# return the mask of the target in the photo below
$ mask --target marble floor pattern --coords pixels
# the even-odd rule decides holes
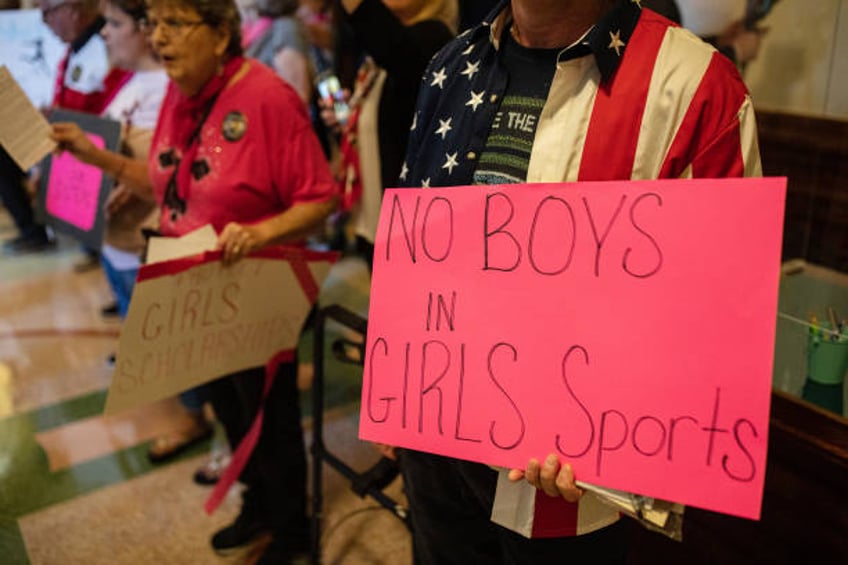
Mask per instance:
[[[121,323],[100,317],[100,309],[109,299],[109,290],[100,269],[76,274],[71,267],[80,254],[75,243],[61,236],[56,249],[25,256],[0,255],[0,564],[211,564],[232,565],[253,562],[256,552],[221,558],[208,547],[210,534],[236,517],[239,504],[237,486],[211,518],[201,509],[209,490],[191,482],[193,471],[208,459],[212,439],[191,449],[172,462],[153,466],[145,455],[150,438],[185,424],[186,415],[175,401],[164,401],[107,418],[101,416],[112,371],[105,358],[115,350]],[[322,561],[329,564],[391,564],[411,562],[409,533],[401,522],[373,501],[357,497],[342,476],[325,465]],[[325,442],[334,454],[356,469],[365,469],[378,458],[371,447],[357,440],[358,404],[361,369],[326,358]],[[338,303],[362,315],[367,312],[368,274],[361,261],[344,259],[335,266],[321,293],[321,305]],[[0,209],[0,241],[15,235],[9,219]],[[308,445],[311,440],[308,390],[303,396]],[[397,500],[404,500],[399,480],[385,491]],[[301,358],[307,360],[312,341],[307,334],[301,342]],[[328,325],[327,336],[337,335],[345,329]]]

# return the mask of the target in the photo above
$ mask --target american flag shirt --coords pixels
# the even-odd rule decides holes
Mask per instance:
[[[641,6],[639,0],[621,0],[578,42],[584,51],[576,57],[566,48],[556,60],[550,90],[538,117],[525,180],[529,182],[565,182],[634,179],[760,176],[761,169],[754,113],[746,87],[732,63],[693,34]],[[478,26],[463,33],[434,57],[424,75],[400,180],[405,187],[470,186],[509,80],[499,52],[513,18],[507,0]],[[604,527],[618,520],[618,513],[588,491],[576,505],[546,495],[524,482],[511,484],[501,472],[491,519],[528,537],[578,536]]]
[[[697,37],[647,9],[642,11],[637,0],[620,0],[585,38],[591,49],[591,55],[559,61],[548,97],[539,119],[526,182],[742,176],[761,174],[753,109],[744,83],[732,63]],[[406,158],[400,178],[404,187],[457,186],[470,184],[509,79],[499,59],[500,36],[513,20],[506,1],[483,22],[462,34],[435,56],[423,77]]]

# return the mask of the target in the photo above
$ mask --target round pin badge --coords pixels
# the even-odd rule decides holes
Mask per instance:
[[[72,81],[77,82],[81,77],[82,73],[82,69],[80,65],[76,65],[72,68],[71,73],[71,77]]]
[[[237,111],[232,111],[226,115],[223,121],[222,128],[223,137],[228,141],[233,142],[240,140],[245,134],[247,127],[247,123],[246,119],[242,113]]]

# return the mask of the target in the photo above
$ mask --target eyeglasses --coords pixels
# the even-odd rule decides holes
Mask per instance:
[[[206,22],[202,20],[191,21],[178,18],[165,18],[161,19],[153,18],[140,19],[139,26],[141,31],[150,36],[158,27],[163,34],[169,37],[179,36],[185,33],[189,29],[205,24]]]

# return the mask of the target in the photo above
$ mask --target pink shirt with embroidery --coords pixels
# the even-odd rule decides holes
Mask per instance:
[[[248,61],[249,71],[221,92],[202,128],[195,163],[206,163],[196,168],[204,172],[193,176],[187,191],[183,190],[186,206],[184,214],[174,213],[165,202],[165,191],[174,171],[175,160],[181,158],[174,136],[174,109],[177,92],[174,83],[169,85],[152,142],[148,162],[149,171],[157,201],[162,203],[161,231],[164,236],[180,236],[210,223],[219,233],[228,222],[254,223],[278,214],[298,203],[326,201],[334,195],[334,187],[327,162],[311,126],[306,109],[295,91],[270,70],[253,61]]]

